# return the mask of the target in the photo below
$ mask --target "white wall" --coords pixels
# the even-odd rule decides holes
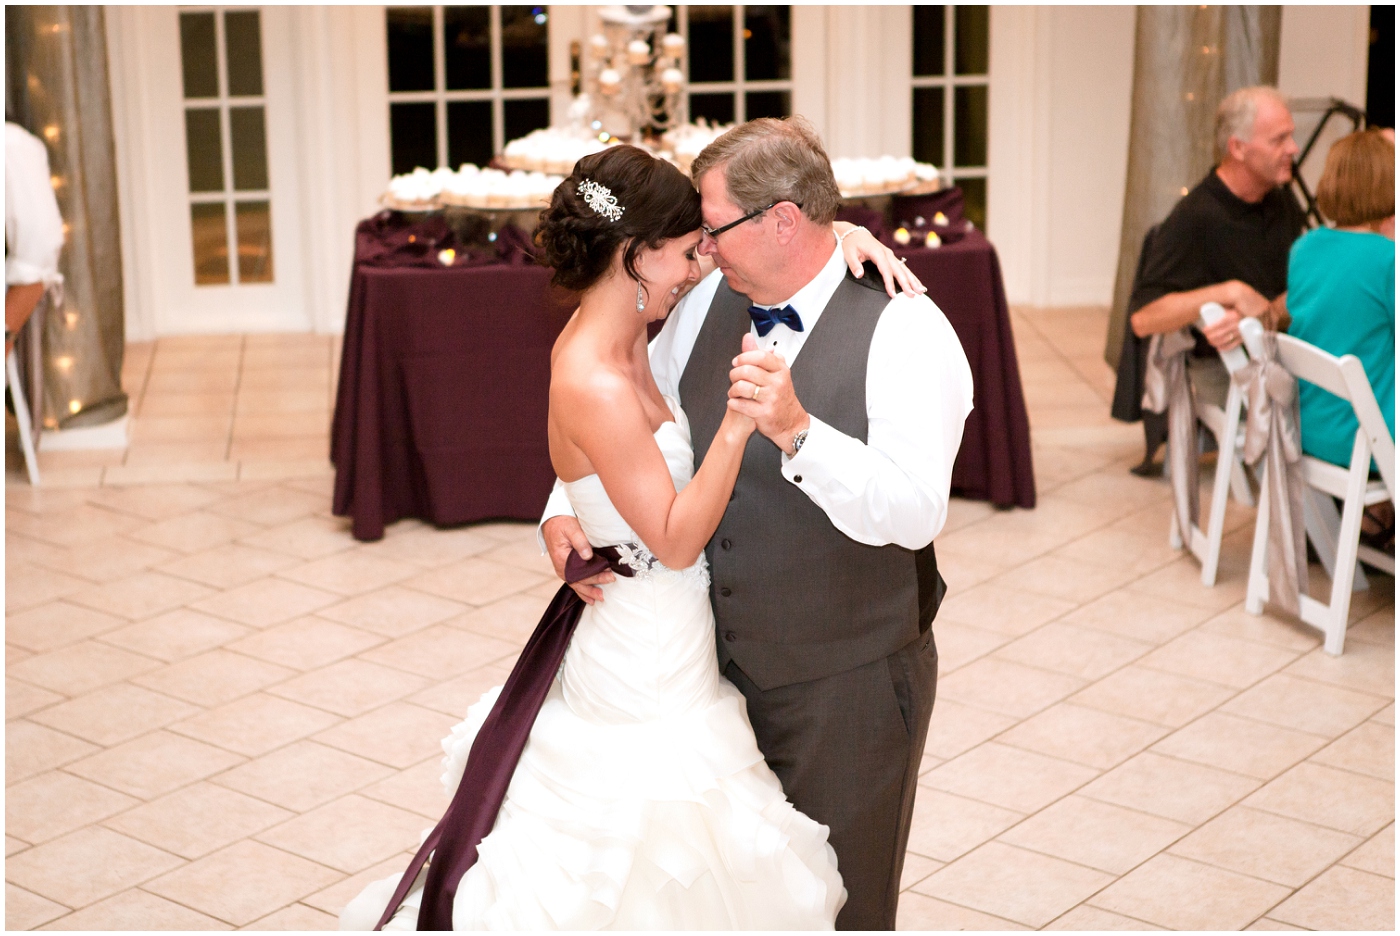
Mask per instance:
[[[1279,89],[1292,98],[1310,99],[1338,97],[1358,107],[1365,108],[1369,43],[1369,6],[1285,6],[1283,10],[1280,46]],[[1303,176],[1314,192],[1330,144],[1350,129],[1350,122],[1339,117],[1333,119],[1303,166]],[[1321,114],[1299,107],[1295,116],[1300,146],[1311,134]]]

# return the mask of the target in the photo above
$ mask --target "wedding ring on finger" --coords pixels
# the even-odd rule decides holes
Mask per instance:
[[[751,398],[754,401],[758,401],[759,399],[762,388],[760,385],[755,385]]]

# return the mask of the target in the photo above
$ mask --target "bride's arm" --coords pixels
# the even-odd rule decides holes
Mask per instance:
[[[839,240],[848,266],[857,278],[863,275],[862,262],[868,260],[874,263],[883,277],[887,293],[893,298],[896,294],[896,282],[900,290],[913,297],[928,292],[922,283],[890,249],[878,241],[866,228],[837,220],[833,225],[833,230]]]
[[[684,490],[677,494],[671,474],[633,387],[617,375],[593,373],[576,384],[557,383],[551,392],[551,403],[562,431],[587,457],[620,515],[664,565],[680,570],[693,564],[723,517],[738,472],[745,445],[755,425],[751,419],[731,409],[727,412],[702,464]]]

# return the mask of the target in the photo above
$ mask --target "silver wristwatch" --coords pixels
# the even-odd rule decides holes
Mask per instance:
[[[793,440],[793,458],[797,455],[807,440],[809,429],[803,429],[795,434]]]

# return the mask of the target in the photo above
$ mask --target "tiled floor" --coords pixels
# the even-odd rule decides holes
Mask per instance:
[[[324,460],[336,343],[302,336],[168,340],[129,351],[126,378],[133,392],[134,442],[125,458],[45,455],[46,488],[32,491],[22,479],[11,434],[7,481],[6,927],[13,929],[323,929],[364,882],[399,869],[442,807],[438,740],[481,690],[500,682],[555,586],[525,524],[494,524],[448,531],[399,522],[379,544],[357,544],[329,510],[330,474]],[[1203,589],[1196,564],[1167,548],[1168,487],[1125,473],[1139,453],[1139,431],[1106,418],[1110,376],[1101,359],[1103,310],[1018,310],[1013,317],[1033,428],[1040,505],[1033,511],[997,512],[979,503],[955,502],[938,547],[951,593],[936,623],[942,673],[905,872],[900,928],[1392,929],[1394,925],[1394,580],[1380,575],[1355,601],[1345,655],[1326,657],[1314,633],[1279,616],[1249,617],[1241,607],[1252,512],[1231,505],[1220,584]]]

